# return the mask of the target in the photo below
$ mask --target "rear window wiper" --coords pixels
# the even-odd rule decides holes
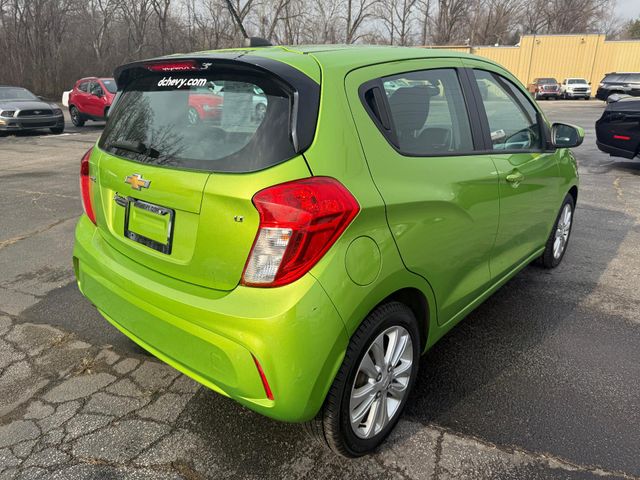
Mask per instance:
[[[139,141],[135,141],[119,140],[111,143],[107,148],[114,149],[120,149],[140,154],[144,154],[153,158],[157,158],[161,155],[159,151],[151,147],[147,147],[144,143]]]

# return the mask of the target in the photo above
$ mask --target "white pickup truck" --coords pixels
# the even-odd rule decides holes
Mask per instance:
[[[561,84],[561,97],[565,99],[584,98],[585,100],[589,100],[591,96],[591,87],[589,82],[582,78],[565,78]]]

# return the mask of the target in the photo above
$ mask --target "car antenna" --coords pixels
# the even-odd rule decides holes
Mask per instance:
[[[243,36],[244,40],[244,47],[257,47],[272,46],[271,42],[266,39],[259,37],[249,37],[236,10],[232,4],[230,0],[226,0],[227,6],[239,28]]]

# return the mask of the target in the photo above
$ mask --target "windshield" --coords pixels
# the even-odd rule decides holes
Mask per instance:
[[[587,83],[585,79],[569,79],[568,82],[568,84],[585,84]]]
[[[540,84],[557,84],[557,81],[553,78],[542,78],[538,80],[539,85]]]
[[[112,79],[102,79],[102,82],[104,86],[109,93],[115,94],[117,91],[117,86],[114,80]]]
[[[0,100],[39,100],[36,96],[27,90],[23,88],[15,87],[0,87]]]
[[[290,117],[292,95],[280,83],[265,75],[228,73],[220,71],[215,73],[195,74],[184,73],[149,75],[132,81],[121,93],[98,145],[106,151],[140,162],[170,167],[213,171],[236,172],[256,171],[281,162],[296,155],[291,138]]]

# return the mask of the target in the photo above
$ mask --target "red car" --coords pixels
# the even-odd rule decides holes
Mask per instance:
[[[223,101],[223,97],[215,93],[209,89],[195,89],[190,92],[188,101],[189,105],[187,116],[188,122],[191,124],[196,124],[202,121],[214,120],[219,119]]]
[[[93,121],[105,120],[110,107],[117,91],[116,83],[113,78],[105,78],[89,77],[78,80],[75,85],[69,96],[69,110],[72,122],[77,127],[82,127],[87,120],[95,120]]]

